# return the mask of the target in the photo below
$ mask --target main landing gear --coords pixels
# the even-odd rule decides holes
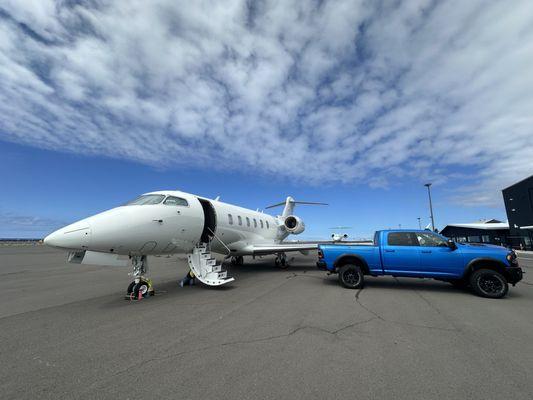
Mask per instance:
[[[285,253],[278,253],[275,259],[275,265],[280,268],[285,269],[289,267],[289,264]]]
[[[232,256],[230,260],[232,266],[241,266],[244,264],[244,260],[243,256]]]
[[[148,271],[147,256],[131,256],[132,266],[133,270],[132,274],[135,279],[129,285],[127,289],[127,294],[126,299],[133,300],[141,300],[147,297],[153,296],[155,293],[151,280],[145,277],[145,275]]]

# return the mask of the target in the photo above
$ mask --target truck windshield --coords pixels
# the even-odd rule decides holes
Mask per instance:
[[[164,195],[156,194],[151,194],[147,195],[143,195],[125,204],[128,205],[153,205],[161,203],[165,197]]]

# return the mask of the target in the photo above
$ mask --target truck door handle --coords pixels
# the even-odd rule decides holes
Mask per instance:
[[[391,253],[395,252],[395,250],[387,249],[385,249],[385,252],[390,252]]]
[[[154,219],[153,222],[163,223],[163,220],[161,219]]]
[[[421,253],[432,253],[432,251],[430,250],[422,250]]]

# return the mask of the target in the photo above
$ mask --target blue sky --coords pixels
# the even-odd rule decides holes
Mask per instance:
[[[2,182],[2,200],[0,212],[0,237],[40,237],[52,230],[82,218],[121,204],[143,192],[174,188],[213,198],[220,195],[222,200],[255,209],[282,201],[288,193],[296,199],[328,202],[330,206],[298,206],[296,213],[304,218],[308,229],[300,236],[313,239],[323,238],[338,230],[328,229],[337,226],[348,226],[354,228],[346,231],[351,237],[361,238],[370,237],[375,229],[418,226],[417,217],[421,217],[423,225],[430,223],[426,188],[417,180],[404,181],[396,186],[384,188],[352,183],[340,184],[326,180],[321,184],[303,185],[297,181],[277,176],[258,175],[253,171],[212,171],[201,168],[154,168],[140,163],[103,157],[68,154],[0,142],[0,168],[4,172]],[[454,183],[436,185],[433,192],[435,215],[438,226],[448,222],[472,221],[482,217],[506,218],[503,207],[465,206],[450,205],[447,199],[454,191]]]
[[[380,1],[188,2],[186,6],[170,0],[117,2],[97,1],[6,0],[0,3],[0,165],[2,173],[0,207],[0,236],[41,236],[62,225],[114,206],[149,190],[175,188],[255,208],[279,201],[289,194],[298,199],[330,202],[329,208],[298,208],[308,227],[303,237],[316,238],[330,235],[329,226],[352,225],[351,237],[366,237],[376,228],[417,226],[417,217],[428,223],[427,197],[423,182],[433,181],[437,226],[489,217],[505,219],[500,189],[533,173],[533,23],[533,10],[528,1],[505,2],[461,1]]]

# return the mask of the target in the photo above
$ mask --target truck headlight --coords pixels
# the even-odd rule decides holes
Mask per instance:
[[[509,262],[513,262],[517,257],[515,252],[513,251],[512,251],[508,253],[506,257]]]

